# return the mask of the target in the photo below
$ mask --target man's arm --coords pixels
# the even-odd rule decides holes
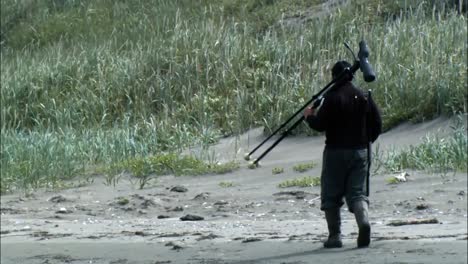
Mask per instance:
[[[327,123],[328,119],[327,116],[329,113],[330,102],[324,98],[323,98],[321,102],[317,108],[315,109],[311,107],[306,108],[304,112],[305,121],[308,123],[309,127],[317,131],[321,132],[325,131],[327,127]]]

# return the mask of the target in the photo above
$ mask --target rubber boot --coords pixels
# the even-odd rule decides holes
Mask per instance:
[[[353,204],[353,209],[358,227],[359,228],[359,232],[357,242],[357,246],[360,248],[364,247],[368,247],[370,243],[371,228],[370,225],[368,218],[368,203],[365,201],[358,201]]]
[[[325,211],[325,215],[329,232],[328,240],[324,242],[324,247],[327,248],[340,248],[344,245],[342,245],[341,234],[341,224],[340,209],[338,208],[333,208],[335,209],[330,209]]]

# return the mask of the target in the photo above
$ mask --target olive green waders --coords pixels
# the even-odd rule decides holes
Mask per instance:
[[[366,194],[366,180],[368,167],[367,158],[367,149],[338,149],[326,147],[323,156],[323,163],[321,179],[321,208],[325,213],[329,234],[328,240],[324,243],[324,247],[331,248],[338,247],[342,247],[341,234],[341,223],[340,208],[344,203],[342,198],[345,198],[350,212],[354,213],[359,228],[358,243],[358,247],[365,247],[369,245],[370,241],[370,225],[368,219],[368,198]]]

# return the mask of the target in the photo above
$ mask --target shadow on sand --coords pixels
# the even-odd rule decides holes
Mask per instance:
[[[359,251],[363,250],[356,247],[352,248],[348,248],[328,249],[321,246],[321,247],[311,250],[293,253],[273,256],[244,260],[232,262],[229,262],[229,264],[247,264],[270,263],[273,261],[279,261],[283,260],[285,261],[289,259],[308,259],[307,256],[310,256],[310,260],[312,260],[313,256],[334,254],[335,255],[342,253],[350,252],[355,251]],[[283,263],[289,263],[287,262],[280,262]],[[301,263],[300,261],[296,263]],[[292,262],[295,263],[297,262]]]

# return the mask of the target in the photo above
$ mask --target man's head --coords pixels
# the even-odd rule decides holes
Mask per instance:
[[[342,60],[344,61],[339,61],[335,63],[335,64],[332,68],[332,78],[334,79],[340,75],[345,69],[346,68],[351,68],[352,66],[349,62]]]

